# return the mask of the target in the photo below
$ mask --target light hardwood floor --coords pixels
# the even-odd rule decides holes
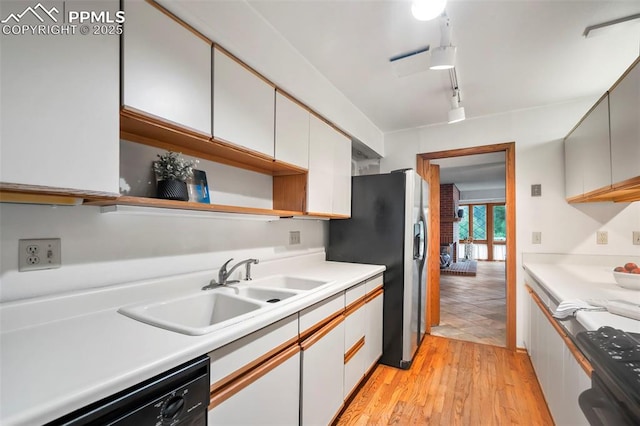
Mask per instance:
[[[523,353],[515,353],[502,348],[469,342],[458,341],[434,336],[426,336],[409,370],[401,370],[383,365],[379,365],[357,392],[345,409],[337,419],[335,425],[482,425],[554,425],[527,355]]]
[[[496,262],[478,261],[477,266],[477,276],[462,276],[442,275],[440,279],[440,294],[441,308],[440,325],[432,327],[431,334],[455,339],[506,347],[506,299],[505,262]]]

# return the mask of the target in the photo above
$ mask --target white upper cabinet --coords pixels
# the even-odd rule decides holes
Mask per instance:
[[[307,209],[308,213],[349,216],[351,207],[351,144],[349,139],[315,116],[311,114],[310,129],[309,164],[307,195]]]
[[[281,161],[306,169],[308,169],[309,163],[309,137],[310,115],[308,110],[280,93],[276,93],[275,120],[275,159]]]
[[[612,170],[613,184],[620,183],[636,177],[640,176],[640,61],[631,70],[611,91],[609,96],[610,108],[611,140],[611,152],[613,168]]]
[[[274,155],[275,87],[238,62],[216,47],[213,50],[214,85],[213,92],[213,134],[215,138],[273,157]]]
[[[145,1],[136,1],[126,0],[124,4],[126,19],[123,37],[123,104],[209,135],[211,134],[211,44],[170,17],[157,8]]]
[[[0,71],[2,93],[0,106],[2,153],[0,157],[0,182],[44,186],[62,189],[118,193],[119,151],[119,35],[82,35],[78,33],[74,35],[0,35],[1,66]],[[3,2],[2,8],[3,16],[22,13],[27,4],[23,2]],[[107,10],[113,16],[120,2],[111,0],[92,3],[92,10]],[[26,17],[22,22],[27,24],[30,18]]]
[[[579,134],[578,129],[575,131],[564,140],[565,170],[565,193],[567,198],[583,195],[582,164],[582,159]]]
[[[335,132],[334,151],[334,168],[333,191],[333,204],[332,213],[336,215],[347,216],[351,216],[351,140],[340,133]]]
[[[608,96],[605,96],[584,120],[581,126],[585,136],[583,150],[583,177],[584,193],[588,193],[595,190],[605,188],[611,186],[611,161],[609,131],[609,113]]]
[[[334,157],[333,152],[334,130],[327,124],[312,114],[310,120],[309,168],[308,174],[307,197],[307,212],[314,213],[331,214],[333,205],[332,201],[334,187],[333,183],[334,167]]]
[[[609,132],[609,109],[608,96],[605,95],[592,109],[566,138],[564,142],[565,150],[565,183],[566,197],[580,196],[596,190],[611,187],[611,162]]]

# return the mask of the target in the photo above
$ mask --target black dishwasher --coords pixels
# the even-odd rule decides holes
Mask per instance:
[[[47,424],[52,426],[63,425],[76,425],[159,426],[179,425],[184,426],[207,426],[207,409],[209,402],[209,369],[210,361],[207,356],[202,356],[118,393],[89,405]]]

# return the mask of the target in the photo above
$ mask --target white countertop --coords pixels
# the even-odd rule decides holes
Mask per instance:
[[[613,278],[611,262],[608,260],[599,265],[592,260],[588,263],[577,262],[573,263],[556,263],[538,262],[534,259],[524,260],[524,270],[555,300],[553,305],[571,299],[598,299],[613,300],[618,299],[640,303],[640,291],[632,290],[618,286]],[[602,326],[609,326],[626,331],[640,333],[640,321],[605,312],[594,312],[578,311],[575,317],[586,330],[595,330]]]
[[[330,281],[326,285],[258,311],[255,316],[229,327],[201,336],[189,336],[142,323],[118,313],[117,309],[126,304],[178,295],[198,290],[215,274],[209,271],[54,297],[2,304],[0,308],[0,425],[8,425],[45,423],[129,387],[224,345],[367,279],[384,272],[384,266],[326,262],[323,253],[301,259],[291,259],[277,263],[278,273],[303,278]],[[274,268],[267,265],[254,269],[254,277],[273,275]]]

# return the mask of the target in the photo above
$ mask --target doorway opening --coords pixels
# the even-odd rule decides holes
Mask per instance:
[[[515,351],[515,263],[515,142],[500,144],[418,154],[417,169],[430,186],[429,231],[428,283],[426,319],[428,333],[502,346]],[[490,180],[502,181],[502,189]],[[466,332],[459,330],[466,327]]]

